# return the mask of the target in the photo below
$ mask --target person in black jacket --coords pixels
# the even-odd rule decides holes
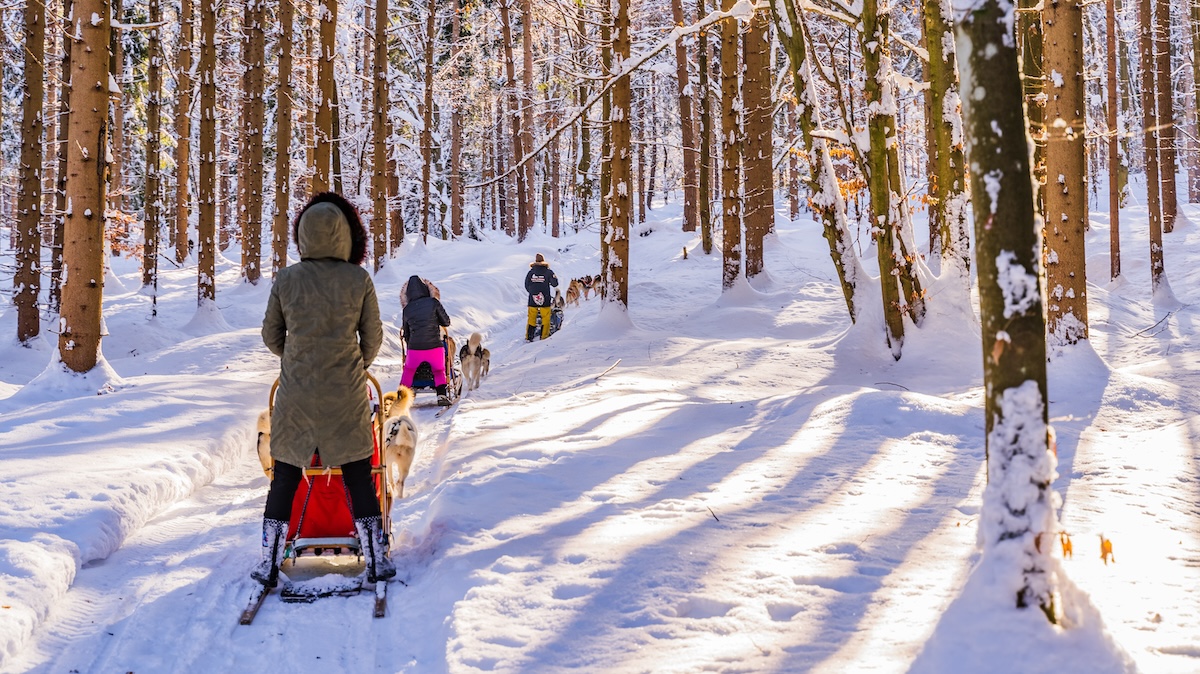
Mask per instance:
[[[558,286],[558,280],[541,253],[537,253],[525,280],[525,288],[528,293],[528,312],[526,341],[532,341],[536,331],[538,317],[541,316],[541,339],[547,339],[550,334],[550,329],[552,294],[552,288]]]
[[[431,365],[439,405],[447,407],[451,403],[447,392],[446,357],[441,328],[450,326],[450,318],[440,301],[432,296],[428,287],[418,275],[410,276],[406,286],[407,300],[402,313],[402,338],[406,341],[407,349],[400,384],[411,388],[417,368],[423,361]]]

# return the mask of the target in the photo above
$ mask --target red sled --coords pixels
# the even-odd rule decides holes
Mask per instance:
[[[360,554],[360,544],[357,536],[349,498],[343,483],[341,468],[323,466],[318,455],[314,453],[311,463],[304,471],[305,478],[301,483],[293,500],[284,559],[294,560],[303,554]],[[372,410],[371,417],[373,436],[372,477],[381,512],[383,532],[391,532],[390,512],[393,496],[384,477],[385,470],[381,458],[383,434],[383,421],[381,411],[382,390],[378,381],[368,373],[368,396]],[[278,380],[270,391],[269,406],[272,412]]]

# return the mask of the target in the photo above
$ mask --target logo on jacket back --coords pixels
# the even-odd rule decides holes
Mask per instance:
[[[535,283],[542,283],[546,281],[546,276],[542,275],[535,274],[531,276],[531,281]]]
[[[544,304],[545,297],[541,292],[532,296],[533,300],[538,305]]]

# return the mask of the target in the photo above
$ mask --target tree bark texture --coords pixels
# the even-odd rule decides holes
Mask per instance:
[[[742,273],[742,211],[743,203],[741,177],[741,162],[742,136],[737,111],[740,92],[739,82],[740,72],[739,25],[736,19],[726,19],[721,23],[720,60],[721,102],[721,150],[722,168],[721,172],[722,218],[722,287],[727,290],[733,286]],[[722,0],[721,9],[726,12],[733,8],[736,0]]]
[[[949,0],[925,0],[923,18],[927,40],[929,84],[929,123],[933,138],[932,172],[930,176],[930,218],[937,223],[938,251],[943,261],[953,263],[964,277],[970,270],[969,234],[967,220],[968,201],[961,121],[958,74],[953,40],[951,27],[948,18],[951,10]]]
[[[191,107],[193,94],[192,67],[192,52],[194,9],[192,0],[180,0],[179,17],[179,43],[177,47],[175,70],[176,82],[175,89],[174,134],[176,139],[175,160],[175,183],[174,214],[175,262],[182,265],[189,253],[188,232],[191,208],[189,188],[191,153]]]
[[[624,75],[617,80],[612,89],[612,107],[610,121],[612,140],[611,179],[609,196],[611,216],[608,234],[609,256],[603,296],[607,301],[619,304],[623,309],[628,307],[629,232],[632,212],[630,183],[632,179],[631,124],[630,118],[632,97],[630,75]],[[629,58],[631,50],[630,0],[615,0],[616,12],[614,16],[613,67],[618,73]]]
[[[272,221],[272,274],[276,274],[287,265],[287,252],[290,235],[290,202],[292,179],[291,170],[291,147],[293,131],[293,54],[295,5],[293,0],[279,0],[278,15],[280,26],[278,76],[276,99],[276,132],[275,159],[276,165],[275,188],[275,208]]]
[[[1004,26],[1012,24],[1011,6],[998,0],[983,0],[957,18],[958,61],[964,74],[963,91],[973,92],[963,99],[972,185],[985,379],[985,417],[988,482],[980,515],[980,534],[986,555],[1010,566],[1000,571],[1011,576],[1016,607],[1039,606],[1051,622],[1057,622],[1049,539],[1055,531],[1054,459],[1048,443],[1045,331],[1041,302],[1040,231],[1032,187],[1027,121],[1022,113],[1022,84],[1017,53]]]
[[[200,81],[199,106],[198,218],[197,237],[198,286],[198,303],[213,302],[216,296],[215,279],[215,269],[217,205],[217,83],[216,34],[217,12],[215,3],[200,2],[201,23],[199,73]]]
[[[257,284],[261,277],[261,239],[263,224],[264,149],[265,103],[264,63],[265,57],[264,0],[246,0],[244,5],[243,46],[243,63],[245,67],[245,86],[243,130],[247,155],[243,170],[245,210],[242,214],[242,238],[241,269],[242,277],[251,284]]]
[[[432,136],[434,121],[433,87],[434,79],[433,67],[435,43],[436,15],[436,3],[430,2],[427,8],[424,62],[424,84],[423,115],[421,135],[422,177],[421,226],[422,243],[428,240],[429,231],[430,209],[431,211],[433,141]]]
[[[713,247],[711,206],[712,180],[711,174],[713,139],[712,128],[711,99],[709,93],[709,68],[707,30],[701,29],[697,35],[699,110],[699,154],[698,161],[697,214],[701,235],[701,246],[705,254],[711,254]],[[707,0],[698,0],[698,16],[703,17],[707,11]]]
[[[764,242],[774,223],[773,117],[774,105],[771,90],[772,80],[770,50],[772,45],[769,14],[765,9],[754,12],[743,37],[744,67],[742,94],[745,135],[743,162],[745,176],[744,213],[745,237],[745,266],[747,278],[757,277],[764,269]]]
[[[1170,10],[1171,0],[1156,0],[1155,18],[1157,26],[1154,32],[1157,90],[1157,120],[1161,182],[1162,230],[1168,233],[1173,231],[1178,208],[1176,181],[1177,170],[1176,139],[1171,60],[1171,29]]]
[[[1150,266],[1152,289],[1157,290],[1162,281],[1164,270],[1164,259],[1162,246],[1163,224],[1158,150],[1158,139],[1156,103],[1156,85],[1153,31],[1153,0],[1139,0],[1139,44],[1142,93],[1144,162],[1147,191],[1148,224],[1150,247]]]
[[[72,107],[69,119],[67,158],[67,204],[64,246],[64,279],[58,345],[59,354],[64,366],[75,372],[89,372],[99,361],[104,271],[103,255],[106,217],[109,146],[109,55],[111,6],[108,0],[75,0],[74,16],[97,16],[99,20],[75,22],[76,32],[72,44]]]
[[[1118,38],[1116,24],[1115,0],[1106,0],[1106,31],[1107,35],[1106,60],[1107,109],[1106,114],[1108,146],[1108,166],[1110,230],[1110,280],[1114,280],[1120,276],[1121,270],[1120,247],[1120,209],[1122,188],[1119,177],[1121,173],[1122,165],[1119,139],[1118,112],[1117,47]]]
[[[678,91],[682,149],[682,185],[684,198],[682,231],[696,231],[698,214],[697,155],[692,86],[689,79],[687,46],[685,40],[681,39],[675,42],[676,72]],[[686,17],[682,0],[672,0],[672,14],[675,25],[681,27],[685,24]]]
[[[161,207],[162,203],[160,183],[161,117],[161,100],[162,86],[161,77],[162,51],[158,28],[151,28],[147,47],[148,71],[146,112],[147,117],[145,196],[144,215],[143,286],[151,288],[152,296],[152,314],[156,314],[157,302],[159,233],[161,229]],[[160,0],[149,0],[149,18],[151,25],[162,21]]]
[[[372,172],[371,187],[372,199],[371,232],[373,240],[373,269],[377,272],[381,269],[387,254],[388,190],[388,166],[386,113],[389,101],[387,75],[387,37],[386,30],[389,23],[388,0],[375,0],[373,36],[372,119]]]
[[[21,144],[18,183],[16,235],[16,268],[13,279],[14,289],[13,302],[17,310],[17,339],[24,344],[41,333],[38,302],[41,286],[41,237],[40,233],[42,184],[43,142],[43,102],[45,91],[44,78],[46,9],[43,0],[27,0],[24,12],[24,94],[21,127]]]
[[[1085,234],[1087,225],[1087,202],[1084,134],[1086,126],[1083,62],[1083,11],[1079,0],[1047,0],[1043,12],[1044,40],[1044,72],[1049,74],[1044,90],[1047,95],[1046,112],[1046,153],[1047,183],[1044,189],[1046,265],[1047,281],[1047,317],[1049,333],[1062,343],[1074,343],[1088,337]]]
[[[317,4],[319,27],[319,54],[317,60],[317,104],[315,114],[314,146],[313,153],[315,163],[312,184],[312,194],[326,192],[333,188],[334,168],[333,145],[337,141],[334,129],[334,108],[337,104],[334,68],[337,46],[336,36],[338,9],[337,0],[322,0]]]

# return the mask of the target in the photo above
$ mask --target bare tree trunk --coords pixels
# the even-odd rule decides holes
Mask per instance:
[[[930,108],[930,122],[933,138],[930,220],[937,223],[938,251],[943,259],[952,261],[965,278],[970,268],[970,258],[967,216],[966,172],[960,114],[957,110],[959,98],[958,71],[956,65],[955,48],[948,19],[951,10],[949,0],[925,0],[924,23],[927,36]]]
[[[586,110],[579,118],[578,132],[579,136],[576,187],[576,228],[589,217],[594,184],[591,174],[592,157],[591,126]],[[590,46],[587,42],[587,22],[584,2],[577,2],[576,7],[576,30],[580,40],[580,47],[576,52],[578,63],[582,66],[585,60],[583,56],[591,51]],[[585,79],[580,79],[577,89],[577,105],[582,105],[590,98],[590,90]]]
[[[278,73],[278,84],[276,96],[276,144],[275,207],[272,223],[272,271],[274,276],[287,265],[291,185],[291,148],[293,129],[292,115],[294,90],[293,83],[293,40],[295,7],[294,0],[279,0],[278,13],[280,29]]]
[[[692,88],[688,78],[688,63],[687,44],[682,40],[675,40],[675,80],[679,87],[679,118],[680,138],[683,143],[683,232],[696,232],[696,220],[698,216],[696,205],[698,195],[696,183],[696,127],[695,116],[692,111]],[[686,19],[683,7],[683,0],[671,0],[671,16],[677,26],[685,26]]]
[[[877,0],[864,0],[862,5],[860,42],[863,53],[865,90],[868,109],[867,124],[869,147],[865,160],[874,236],[877,249],[887,343],[894,358],[899,360],[904,340],[903,306],[904,298],[900,291],[901,259],[896,248],[900,224],[897,220],[889,176],[887,146],[895,137],[895,119],[884,100],[890,74],[885,51],[888,37],[887,16],[878,14]]]
[[[522,117],[521,131],[522,135],[521,146],[523,152],[532,152],[534,145],[533,129],[534,79],[532,46],[534,37],[532,24],[534,19],[531,0],[521,0],[522,6],[523,95],[521,103]],[[535,221],[534,203],[532,197],[534,184],[534,161],[525,162],[523,170],[525,186],[529,193],[524,202],[526,213],[520,222],[518,233],[518,240],[523,241],[532,229]]]
[[[463,233],[463,220],[462,153],[462,113],[459,102],[451,102],[452,107],[451,116],[450,197],[450,209],[451,231],[455,237],[461,237]],[[452,25],[451,34],[453,42],[453,59],[457,60],[460,49],[458,42],[461,38],[460,29],[460,11],[459,0],[452,0]],[[458,73],[458,67],[456,62],[454,68]]]
[[[1109,179],[1110,243],[1110,279],[1115,280],[1121,275],[1120,243],[1120,216],[1119,212],[1122,189],[1119,178],[1122,166],[1119,141],[1118,112],[1117,46],[1118,39],[1115,18],[1115,0],[1106,0],[1107,62],[1107,113],[1106,117],[1108,141]]]
[[[217,8],[215,3],[201,2],[200,7],[201,23],[199,72],[200,82],[199,105],[199,139],[197,255],[198,267],[198,303],[202,306],[206,303],[215,301],[216,294],[215,277],[217,185],[217,130],[216,126],[217,90],[216,30]]]
[[[13,278],[14,289],[13,302],[17,310],[17,339],[24,344],[40,334],[40,319],[38,301],[41,288],[41,237],[40,233],[42,184],[41,171],[43,159],[43,117],[46,7],[42,0],[27,0],[24,12],[24,92],[21,128],[21,143],[17,202],[16,243],[15,247],[17,268]]]
[[[988,481],[980,514],[980,535],[985,557],[996,562],[997,582],[1015,589],[1016,607],[1039,606],[1051,622],[1058,622],[1050,555],[1050,539],[1057,527],[1052,486],[1055,462],[1048,443],[1045,326],[1042,311],[1039,266],[1039,229],[1029,166],[1028,128],[1021,109],[1022,87],[1016,52],[1005,26],[1012,26],[1012,6],[999,0],[984,0],[956,17],[959,44],[974,44],[974,51],[957,55],[964,74],[963,90],[987,92],[980,101],[969,95],[963,99],[970,156],[979,285],[985,385],[985,411]]]
[[[1157,110],[1157,120],[1161,182],[1162,227],[1164,232],[1172,232],[1178,209],[1176,187],[1177,164],[1175,144],[1176,137],[1171,64],[1171,35],[1170,0],[1156,0],[1156,24],[1155,43],[1157,90],[1158,99]]]
[[[124,52],[119,30],[111,30],[110,35],[111,56],[109,63],[111,81],[116,83],[116,91],[111,93],[110,99],[112,114],[111,129],[112,145],[111,149],[112,157],[109,188],[110,206],[116,210],[121,211],[125,210],[124,161],[124,127],[126,99],[123,89]],[[125,16],[122,6],[122,0],[110,0],[112,4],[112,16],[121,22]],[[123,241],[128,237],[127,226],[118,223],[118,238]]]
[[[387,52],[388,0],[375,0],[373,35],[372,122],[372,155],[373,165],[371,185],[372,203],[371,230],[373,239],[373,268],[376,273],[382,268],[387,252],[388,188],[387,127],[386,118],[389,102],[387,76]]]
[[[52,311],[58,311],[61,303],[61,290],[65,229],[67,157],[67,149],[71,95],[70,82],[72,74],[71,59],[72,51],[68,18],[64,15],[61,32],[62,36],[61,88],[59,99],[60,105],[57,142],[57,162],[54,225],[51,247],[51,262],[49,304]]]
[[[179,19],[180,30],[175,69],[176,79],[175,93],[174,130],[176,139],[175,162],[175,193],[174,214],[175,262],[182,265],[189,253],[188,238],[188,227],[191,208],[189,189],[191,136],[191,107],[193,91],[192,72],[192,53],[194,12],[192,0],[180,0]]]
[[[72,41],[72,107],[69,119],[67,158],[67,204],[64,247],[64,278],[58,347],[60,359],[72,372],[90,372],[100,358],[104,265],[103,255],[107,201],[105,176],[108,168],[109,148],[108,104],[110,93],[107,86],[93,86],[98,82],[108,82],[111,7],[108,0],[76,0],[73,6],[73,16],[94,17],[91,21],[74,22],[75,37]]]
[[[1018,0],[1017,25],[1017,38],[1021,53],[1020,63],[1026,109],[1033,146],[1032,172],[1039,188],[1035,198],[1039,214],[1045,213],[1042,203],[1046,181],[1045,162],[1045,111],[1043,86],[1044,76],[1042,69],[1043,36],[1039,9],[1043,0]]]
[[[152,315],[157,315],[158,261],[159,234],[161,227],[160,151],[161,117],[161,71],[162,53],[158,28],[150,30],[147,51],[148,66],[146,166],[144,219],[143,286],[151,288],[152,306]],[[152,25],[162,21],[160,0],[149,0],[149,20]]]
[[[518,87],[515,72],[515,62],[512,46],[513,40],[509,4],[513,0],[500,0],[499,6],[502,28],[502,40],[504,44],[506,86],[508,90],[508,113],[511,117],[512,132],[511,139],[513,163],[514,166],[524,158],[525,152],[521,110],[518,100]],[[533,225],[528,221],[532,214],[530,185],[527,181],[528,173],[522,168],[518,168],[514,171],[516,175],[517,237],[521,242]]]
[[[613,161],[615,156],[613,152],[613,89],[611,88],[602,95],[601,116],[600,123],[602,127],[601,160],[599,184],[600,194],[599,214],[601,278],[600,292],[603,297],[612,279],[609,271],[612,258],[612,240],[609,234],[612,228],[613,206]],[[611,3],[601,3],[600,20],[601,65],[603,74],[607,77],[613,75],[613,25],[614,17]],[[628,185],[623,186],[628,192]]]
[[[436,13],[436,3],[430,3],[427,10],[426,25],[426,36],[424,67],[424,80],[423,119],[421,135],[422,176],[421,225],[422,243],[428,239],[432,185],[432,128],[434,123],[433,102],[433,67],[435,43]]]
[[[745,259],[747,279],[757,277],[764,269],[764,240],[772,228],[774,219],[773,120],[774,104],[771,93],[770,25],[767,11],[761,10],[753,13],[743,39],[744,57],[744,71],[742,92],[745,133],[744,171],[745,175]]]
[[[713,246],[712,233],[712,178],[711,174],[713,137],[712,130],[712,114],[709,107],[708,82],[708,32],[702,28],[696,38],[696,51],[699,64],[700,114],[700,137],[697,142],[700,147],[699,172],[696,178],[696,215],[700,229],[700,246],[705,255],[711,255]],[[697,16],[703,17],[708,9],[706,5],[709,0],[699,0]]]
[[[246,87],[244,106],[246,113],[245,125],[247,157],[244,165],[246,210],[243,216],[242,257],[241,274],[250,284],[257,284],[261,276],[261,265],[263,198],[262,192],[264,183],[263,164],[263,130],[265,125],[264,78],[265,44],[263,0],[247,0],[245,5],[244,44],[243,58]]]
[[[1047,316],[1049,334],[1068,344],[1088,338],[1087,316],[1086,257],[1084,242],[1087,220],[1086,166],[1084,139],[1083,18],[1079,0],[1047,0],[1043,14],[1044,38],[1044,71],[1059,74],[1046,83],[1046,174],[1055,178],[1047,186],[1044,198],[1046,217],[1045,242],[1048,303]]]
[[[1152,290],[1157,291],[1164,275],[1164,263],[1162,246],[1163,216],[1158,158],[1158,138],[1156,104],[1156,85],[1153,31],[1152,0],[1139,0],[1139,44],[1142,92],[1144,149],[1150,248],[1150,259]]]
[[[334,108],[336,104],[336,87],[334,69],[337,46],[336,34],[338,10],[338,0],[323,0],[316,6],[324,11],[319,12],[319,53],[317,67],[317,108],[315,114],[314,147],[315,170],[312,181],[312,190],[314,194],[330,190],[333,184],[334,170],[333,145],[336,139],[334,128]]]
[[[794,221],[800,216],[800,152],[792,146],[799,131],[797,120],[797,105],[795,95],[786,107],[788,135],[788,180],[789,214],[790,219]]]
[[[612,114],[608,117],[611,130],[611,180],[609,194],[611,218],[608,236],[610,254],[605,275],[607,286],[602,294],[607,301],[619,304],[625,310],[628,306],[629,238],[631,211],[631,195],[629,184],[632,178],[631,154],[631,76],[623,75],[612,86]],[[616,63],[623,66],[629,58],[631,49],[630,0],[616,0],[615,5],[613,50]]]
[[[737,114],[739,90],[739,28],[737,20],[725,19],[721,26],[720,56],[721,90],[721,155],[722,159],[721,182],[722,206],[722,287],[727,290],[733,286],[742,273],[742,205],[740,165],[741,159],[742,135]],[[721,11],[730,11],[735,4],[734,0],[722,0]]]
[[[1200,0],[1191,0],[1189,4],[1190,10],[1190,23],[1192,43],[1193,111],[1193,123],[1194,135],[1200,135]],[[1194,203],[1200,203],[1200,140],[1193,140],[1193,151],[1190,163],[1189,180],[1189,202]]]

